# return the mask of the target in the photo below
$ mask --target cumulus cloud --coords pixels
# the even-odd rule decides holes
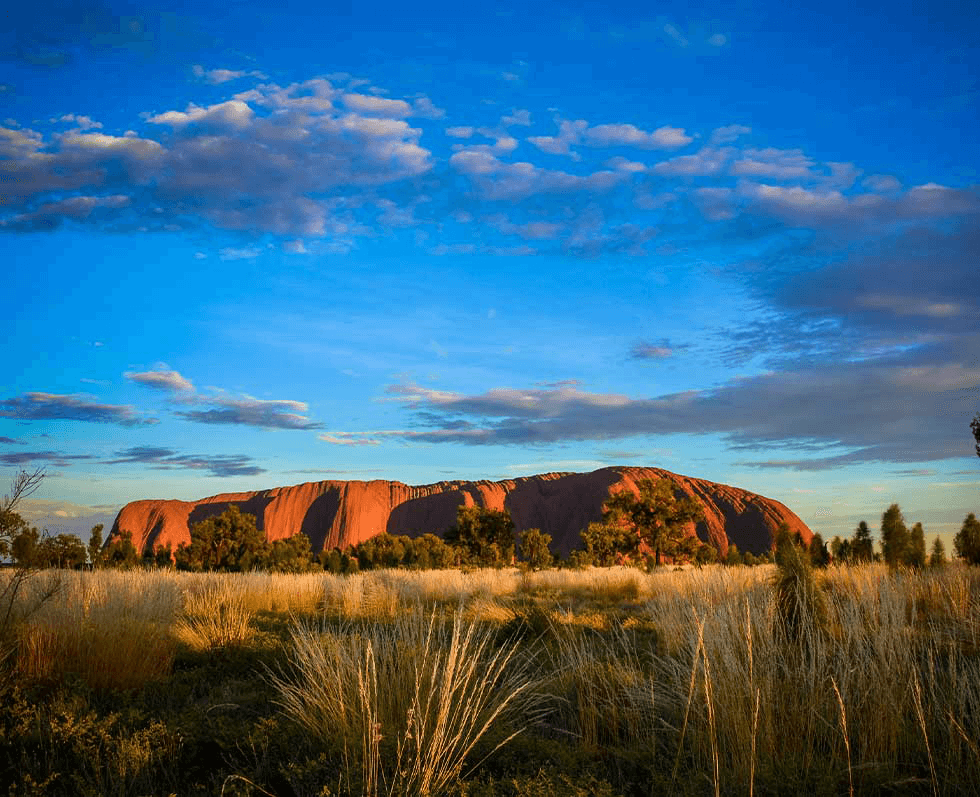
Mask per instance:
[[[730,169],[732,175],[758,178],[765,177],[780,179],[805,179],[812,176],[813,161],[799,149],[785,150],[774,148],[747,149],[742,152],[741,157],[731,164]]]
[[[554,136],[539,136],[529,137],[528,141],[542,151],[553,155],[567,155],[577,159],[581,157],[571,149],[575,144],[598,148],[611,147],[633,147],[641,149],[676,149],[687,145],[694,139],[681,128],[664,126],[649,133],[629,123],[613,124],[603,124],[591,126],[584,120],[570,120],[556,119],[560,131]]]
[[[445,110],[435,106],[431,99],[423,95],[413,100],[412,115],[427,119],[440,119],[445,118],[446,114]]]
[[[501,118],[500,123],[503,126],[529,126],[532,124],[530,111],[523,109],[514,109],[510,114]]]
[[[902,186],[901,182],[892,175],[876,174],[865,177],[861,185],[871,191],[883,193],[899,190]]]
[[[79,130],[98,129],[103,128],[102,124],[85,115],[66,114],[58,118],[59,121],[75,124]]]
[[[105,220],[131,228],[166,229],[204,222],[232,230],[324,237],[354,227],[342,208],[341,187],[350,193],[423,174],[431,168],[430,152],[419,145],[422,131],[403,120],[406,115],[438,116],[437,110],[423,97],[410,102],[345,91],[322,78],[283,86],[267,82],[220,102],[145,114],[147,134],[72,131],[48,136],[33,130],[0,126],[0,155],[5,161],[3,211],[0,215],[0,230],[52,229],[65,219],[97,225]]]
[[[186,392],[195,390],[193,384],[178,372],[174,370],[163,369],[144,372],[125,372],[124,377],[136,383],[157,389],[172,392]]]
[[[168,448],[145,446],[135,446],[116,452],[114,459],[107,460],[102,464],[141,464],[162,470],[185,469],[207,471],[209,475],[221,478],[229,477],[258,475],[266,471],[255,464],[253,458],[243,455],[204,455],[182,454]]]
[[[397,118],[403,118],[412,114],[412,106],[404,100],[394,100],[370,95],[349,93],[342,95],[341,99],[346,107],[356,112],[374,116]]]
[[[664,176],[699,177],[711,176],[719,174],[732,157],[734,150],[730,148],[721,148],[705,147],[695,154],[678,156],[657,163],[651,168],[654,173]]]
[[[142,418],[132,406],[95,403],[84,396],[45,393],[41,392],[30,392],[19,396],[0,401],[0,417],[22,420],[71,420],[115,424],[123,426],[134,426],[157,423],[156,419]]]
[[[710,137],[710,145],[715,146],[732,143],[740,137],[748,134],[753,131],[750,127],[738,124],[734,124],[717,128],[713,131]]]
[[[622,179],[622,174],[604,170],[581,176],[557,170],[544,169],[527,162],[507,163],[485,151],[468,148],[453,155],[449,162],[457,171],[470,177],[481,195],[488,199],[522,199],[536,194],[587,191],[601,192],[610,189]]]
[[[681,128],[663,126],[651,132],[646,132],[631,124],[603,124],[586,129],[583,134],[583,143],[593,147],[631,146],[643,149],[676,149],[687,145],[694,139]]]
[[[193,400],[197,403],[211,405],[211,409],[178,411],[176,416],[194,422],[215,425],[241,425],[272,429],[297,429],[301,430],[321,428],[322,424],[310,421],[307,415],[309,408],[305,402],[290,400],[262,400],[247,396],[235,398],[221,396],[211,397],[198,396]]]

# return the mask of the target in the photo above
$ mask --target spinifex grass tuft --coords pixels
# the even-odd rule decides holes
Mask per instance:
[[[364,795],[436,795],[458,776],[474,748],[492,728],[500,736],[490,753],[521,732],[536,701],[535,681],[514,642],[495,647],[495,629],[466,622],[458,610],[447,627],[432,613],[427,622],[419,609],[399,616],[394,622],[335,632],[300,622],[293,628],[291,672],[268,676],[279,694],[283,710],[328,747],[353,751]]]
[[[248,606],[246,593],[238,585],[228,581],[222,581],[206,586],[201,592],[187,592],[184,607],[174,626],[174,635],[193,650],[206,651],[243,645],[253,636],[253,628],[249,625],[254,613]]]

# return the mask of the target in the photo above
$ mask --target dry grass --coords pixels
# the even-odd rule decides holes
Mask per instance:
[[[16,667],[33,680],[76,674],[95,687],[129,687],[168,674],[178,638],[198,649],[249,641],[255,611],[300,615],[288,644],[293,667],[273,678],[285,711],[325,745],[348,752],[348,785],[369,793],[435,793],[456,778],[478,749],[485,753],[527,722],[531,696],[550,695],[551,715],[535,730],[589,756],[615,749],[661,773],[665,791],[677,791],[693,772],[702,778],[695,792],[874,792],[908,790],[970,794],[980,774],[980,571],[959,566],[916,572],[869,566],[831,569],[815,576],[823,614],[797,613],[792,636],[779,629],[773,567],[664,570],[646,574],[625,568],[520,573],[516,570],[373,572],[350,576],[213,576],[157,572],[67,574],[58,595],[36,607],[40,595],[23,594]]]
[[[440,793],[460,772],[475,746],[489,730],[530,708],[534,681],[514,642],[498,648],[492,629],[466,621],[459,610],[446,625],[433,613],[427,617],[418,609],[401,614],[394,622],[330,630],[328,626],[299,622],[292,631],[293,649],[290,672],[270,675],[270,681],[279,693],[284,710],[323,743],[349,750],[351,767],[359,771],[361,791],[366,795],[427,795]],[[522,730],[520,725],[496,743],[496,749]]]
[[[170,582],[143,573],[68,573],[61,575],[62,589],[30,614],[18,627],[17,670],[30,680],[45,681],[72,675],[79,677],[92,688],[135,688],[148,681],[166,677],[170,671],[175,650],[170,628],[179,604],[179,595]],[[29,609],[36,597],[29,591],[22,598]],[[44,588],[42,577],[32,587]]]

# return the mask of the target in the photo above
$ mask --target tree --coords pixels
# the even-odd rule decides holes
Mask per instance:
[[[36,568],[42,566],[38,564],[39,556],[40,533],[37,528],[25,528],[14,537],[10,545],[10,555],[16,565],[22,568]]]
[[[41,568],[70,569],[80,569],[86,562],[86,550],[81,541],[76,536],[67,534],[60,534],[53,537],[48,536],[42,537],[35,550],[34,566]]]
[[[0,557],[6,557],[10,555],[14,538],[30,527],[16,510],[21,501],[35,492],[40,486],[46,475],[42,468],[32,472],[20,471],[13,479],[10,493],[6,495],[0,503]]]
[[[726,566],[732,566],[744,564],[744,558],[738,549],[736,544],[732,541],[728,546],[725,562]]]
[[[703,518],[700,506],[689,497],[678,498],[671,483],[665,480],[642,480],[637,483],[638,495],[629,490],[623,490],[612,495],[607,499],[603,518],[605,522],[619,524],[628,529],[655,554],[656,565],[660,565],[664,554],[673,555],[684,538],[690,525]]]
[[[980,523],[972,512],[965,519],[960,531],[956,535],[954,539],[954,549],[958,557],[963,559],[969,564],[975,565],[980,564]]]
[[[978,457],[980,457],[980,413],[971,421],[971,429],[976,442],[976,452]]]
[[[852,541],[848,539],[842,539],[839,535],[835,535],[830,544],[830,551],[834,561],[840,563],[848,563],[852,561],[853,557],[853,552]]]
[[[553,563],[555,557],[549,547],[552,541],[551,535],[542,532],[536,528],[531,528],[519,533],[519,547],[520,557],[531,570],[538,570],[550,567]]]
[[[472,506],[459,508],[457,512],[457,523],[445,533],[446,541],[458,547],[465,561],[483,566],[494,566],[499,567],[513,562],[515,545],[514,524],[509,513],[505,510],[494,510],[483,507]]]
[[[920,569],[924,567],[926,563],[926,545],[923,526],[921,522],[917,522],[909,532],[908,544],[906,552],[905,563],[913,568]]]
[[[310,539],[304,533],[298,533],[284,539],[277,540],[269,545],[265,563],[268,569],[280,572],[293,573],[301,573],[310,570],[312,565],[312,553]]]
[[[830,562],[830,557],[821,534],[815,533],[812,538],[808,550],[809,559],[812,566],[819,568],[825,568]]]
[[[40,486],[46,475],[43,469],[39,468],[31,472],[23,470],[18,472],[12,481],[10,491],[0,502],[0,559],[11,556],[14,539],[26,531],[32,530],[36,541],[37,529],[31,529],[17,511],[20,502],[35,492]],[[13,629],[14,617],[14,610],[20,594],[25,587],[32,574],[30,566],[17,563],[10,577],[0,580],[0,664],[2,664],[5,646]],[[51,581],[44,588],[34,603],[37,608],[56,593],[60,587],[59,581]]]
[[[910,540],[908,531],[902,513],[898,504],[893,504],[882,514],[881,529],[881,542],[883,558],[890,567],[897,567],[907,561],[908,549]]]
[[[588,560],[592,565],[603,567],[614,566],[621,557],[635,555],[637,547],[637,537],[631,530],[621,525],[610,523],[593,522],[580,532],[580,538],[584,546],[584,556],[577,557],[583,561]]]
[[[856,563],[869,563],[874,561],[874,543],[870,529],[866,521],[859,522],[851,541],[851,556]]]
[[[264,534],[257,529],[255,516],[241,512],[237,505],[232,505],[222,513],[194,524],[190,527],[191,545],[181,544],[175,554],[178,568],[190,570],[219,570],[233,572],[243,572],[259,568],[263,565],[267,550]]]
[[[88,555],[89,563],[94,570],[102,564],[102,554],[103,538],[102,533],[104,528],[104,524],[96,524],[91,530],[91,534],[88,545]]]
[[[933,543],[930,556],[929,563],[930,567],[941,567],[945,565],[946,561],[946,554],[945,547],[940,537],[937,535]]]
[[[695,553],[695,563],[700,566],[717,562],[719,557],[717,549],[713,546],[699,541],[698,547]]]
[[[139,564],[139,554],[132,540],[132,535],[131,531],[125,531],[109,542],[102,553],[102,560],[106,566],[121,569],[131,569]]]

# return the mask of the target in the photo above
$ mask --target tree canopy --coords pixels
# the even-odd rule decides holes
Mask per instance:
[[[686,534],[688,525],[703,518],[701,507],[689,497],[678,497],[671,483],[667,479],[655,480],[642,480],[637,483],[638,494],[628,490],[623,490],[610,496],[605,505],[604,522],[619,525],[629,530],[635,537],[637,543],[645,543],[655,555],[657,565],[661,564],[663,555],[675,555]]]

